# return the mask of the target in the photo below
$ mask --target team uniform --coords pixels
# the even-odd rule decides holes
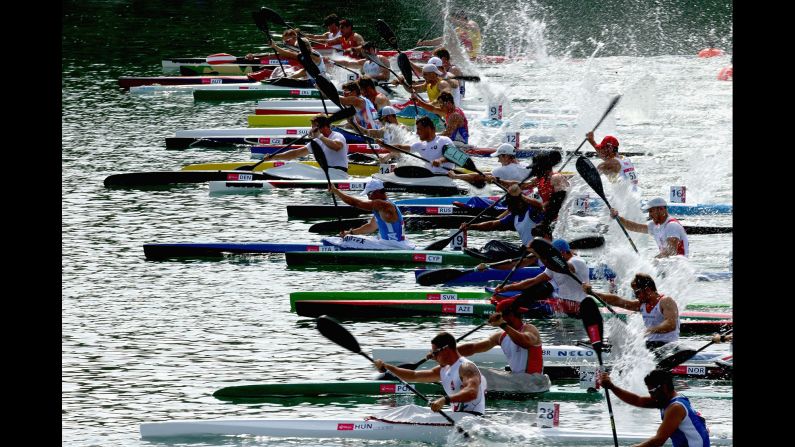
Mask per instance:
[[[410,150],[417,153],[427,160],[432,161],[443,156],[444,148],[448,145],[453,145],[453,141],[449,138],[445,136],[437,135],[432,141],[421,141],[414,143],[410,146]],[[453,162],[445,162],[439,167],[432,166],[431,163],[426,162],[425,167],[435,174],[440,175],[446,175],[448,170],[443,168],[453,169],[454,167]]]
[[[550,310],[563,313],[574,316],[579,313],[580,304],[587,296],[579,283],[566,274],[555,272],[547,268],[543,273],[552,279],[554,290],[552,298],[546,300],[546,304],[550,305]],[[574,275],[583,283],[589,283],[589,269],[583,259],[578,256],[574,256],[567,262],[573,266],[575,270]]]
[[[522,215],[517,215],[510,213],[500,219],[501,224],[504,228],[516,230],[520,237],[523,245],[527,245],[533,238],[532,229],[542,221],[544,217],[543,211],[529,205],[527,209]]]
[[[385,221],[377,210],[373,210],[373,216],[378,226],[379,232],[379,237],[374,237],[358,235],[347,235],[344,237],[329,237],[321,239],[326,244],[333,245],[341,248],[371,250],[411,250],[415,249],[415,245],[405,239],[403,232],[403,227],[404,219],[399,207],[395,206],[398,217],[397,222],[389,223]],[[394,202],[388,201],[394,206]]]
[[[510,163],[510,164],[496,168],[492,171],[492,175],[497,178],[501,180],[520,181],[524,180],[528,175],[530,171],[517,163]]]
[[[680,324],[679,318],[677,318],[675,330],[665,333],[654,333],[646,335],[646,345],[648,349],[656,349],[668,343],[679,340]],[[660,308],[660,301],[648,312],[646,304],[641,304],[640,309],[644,324],[646,328],[656,326],[662,323],[665,319]]]
[[[458,393],[463,387],[459,372],[461,366],[465,363],[474,363],[461,355],[458,360],[452,365],[443,366],[440,371],[440,379],[445,392],[448,396]],[[487,382],[481,372],[481,382],[475,399],[467,402],[453,402],[452,407],[454,412],[467,412],[480,415],[485,414],[485,391],[487,388]]]
[[[710,447],[709,434],[705,420],[699,413],[693,409],[687,397],[679,395],[670,400],[667,406],[660,410],[661,414],[661,418],[664,417],[665,410],[672,405],[680,405],[684,407],[686,411],[686,415],[672,435],[670,439],[674,447]]]
[[[504,331],[500,337],[500,346],[509,364],[510,372],[487,368],[481,369],[481,373],[486,379],[491,390],[510,392],[543,392],[549,390],[551,382],[548,376],[543,373],[543,361],[542,346],[532,346],[528,349],[523,348],[515,343]],[[524,326],[518,330],[521,332]]]
[[[364,100],[365,105],[363,110],[357,108],[354,117],[356,124],[365,129],[379,129],[380,125],[377,119],[378,113],[372,102],[367,98],[363,96],[359,96],[359,98]]]
[[[445,120],[446,123],[450,121],[450,117],[452,113],[458,113],[463,119],[463,124],[456,129],[454,133],[448,137],[455,142],[460,142],[464,144],[468,144],[469,135],[468,128],[468,121],[464,113],[460,108],[456,106],[453,112],[446,113]]]
[[[653,237],[661,251],[667,247],[667,239],[673,237],[679,240],[676,251],[676,255],[689,256],[689,243],[686,232],[680,223],[674,218],[669,216],[663,224],[658,225],[651,221],[648,222],[648,233]]]

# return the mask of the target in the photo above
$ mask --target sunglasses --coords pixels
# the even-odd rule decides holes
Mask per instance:
[[[442,351],[448,347],[447,345],[444,346],[439,348],[431,351],[431,355],[433,359],[434,358]]]
[[[655,387],[647,389],[650,396],[651,395],[652,395],[658,391],[662,386],[662,384],[660,384]]]

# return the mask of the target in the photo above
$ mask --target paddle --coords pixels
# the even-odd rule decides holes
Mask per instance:
[[[331,187],[331,183],[328,171],[328,163],[322,148],[320,146],[315,140],[310,141],[310,146],[315,159],[318,163],[322,169],[326,177],[330,189]],[[340,232],[344,231],[343,223],[337,211],[337,218]],[[334,206],[336,212],[338,206],[336,198],[336,194],[332,193],[332,197]]]
[[[536,254],[546,267],[555,272],[568,275],[578,283],[582,285],[582,281],[570,270],[568,264],[563,258],[562,254],[552,244],[540,237],[536,237],[530,242],[530,247]],[[616,311],[608,304],[592,293],[590,295],[605,306],[611,313],[617,315]]]
[[[429,359],[426,355],[426,357],[419,361],[414,363],[409,363],[398,365],[399,368],[415,370]],[[459,342],[473,333],[482,328],[489,323],[485,322],[461,336],[456,339],[456,342]],[[386,373],[390,375],[387,377],[396,377],[394,374]]]
[[[446,283],[472,272],[478,272],[477,268],[463,270],[452,268],[445,268],[426,271],[417,276],[416,281],[419,285],[427,286]],[[604,245],[604,238],[600,236],[591,236],[569,241],[569,245],[573,249],[595,248]],[[489,267],[494,267],[507,264],[516,261],[516,259],[508,259],[486,264],[485,265]]]
[[[266,15],[263,10],[268,8],[263,8],[259,11],[252,12],[253,17],[256,25],[267,37],[269,45],[273,44],[272,38],[267,22]],[[271,49],[274,53],[276,57],[283,74],[286,75],[286,72],[282,64],[281,59],[278,53],[275,49],[271,47]]]
[[[376,361],[366,353],[362,352],[359,344],[355,337],[336,320],[323,314],[316,320],[317,328],[321,334],[338,345],[354,353],[361,355],[373,363]],[[458,426],[452,418],[441,410],[437,412],[454,426],[465,438],[471,437],[462,427]],[[419,392],[411,385],[399,377],[395,377],[398,380],[419,397],[429,403],[431,402],[426,396]]]
[[[604,193],[600,175],[590,160],[580,155],[576,163],[576,168],[578,172],[582,177],[607,205],[608,209],[612,208]],[[613,217],[626,236],[635,252],[638,253],[638,250],[618,216]]]
[[[603,343],[603,318],[594,300],[586,297],[580,304],[579,311],[580,315],[591,343],[592,349],[596,352],[600,368],[603,367],[602,351]],[[618,441],[609,390],[605,389],[606,402],[608,407],[611,426],[615,447],[618,447]],[[555,248],[550,245],[551,248]]]
[[[284,147],[271,154],[268,155],[254,165],[245,165],[237,168],[234,170],[252,171],[262,163],[270,159],[276,155],[290,148],[290,146],[305,139],[310,136],[306,134],[302,136],[285,143]],[[333,122],[345,119],[355,114],[355,110],[347,109],[341,109],[330,116],[329,119]]]
[[[697,350],[686,349],[678,351],[670,356],[663,359],[657,363],[657,368],[662,369],[671,369],[687,361],[700,352],[714,343],[714,341],[711,341]],[[731,333],[734,329],[732,328],[721,334],[724,335]]]
[[[406,85],[410,92],[414,91],[412,86],[413,82],[413,72],[411,64],[407,56],[401,52],[397,42],[397,37],[390,27],[382,19],[378,19],[376,23],[377,30],[381,37],[393,48],[398,52],[397,63],[403,77]],[[416,101],[412,98],[415,110],[415,119],[419,115],[416,103]]]
[[[621,95],[616,95],[610,102],[606,110],[600,119],[590,132],[595,132],[595,131],[617,104],[621,97]],[[558,172],[562,172],[564,168],[568,163],[579,151],[582,146],[587,140],[585,137],[580,144],[564,163]]]

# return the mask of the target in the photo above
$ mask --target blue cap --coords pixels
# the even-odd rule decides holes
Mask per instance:
[[[568,242],[562,239],[557,239],[552,242],[553,247],[555,247],[558,251],[563,252],[571,252],[570,246],[569,246]]]

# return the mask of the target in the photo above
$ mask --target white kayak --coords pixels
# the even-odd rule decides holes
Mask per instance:
[[[437,186],[458,188],[459,186],[455,181],[448,177],[443,175],[436,175],[429,177],[421,177],[417,178],[411,177],[402,177],[398,176],[393,173],[382,174],[378,173],[371,177],[387,182],[400,185],[403,184],[430,186],[437,187]]]
[[[586,347],[571,345],[556,345],[542,348],[542,354],[545,362],[569,362],[598,361],[595,351]],[[373,358],[380,359],[389,364],[413,363],[424,357],[428,352],[428,348],[379,348],[372,351]],[[468,356],[469,359],[478,364],[499,364],[503,366],[506,362],[506,358],[501,348],[495,347],[488,351]],[[603,352],[603,359],[609,359],[610,352]],[[431,366],[436,365],[432,362],[426,362]]]
[[[332,438],[411,441],[445,445],[450,441],[459,442],[463,437],[447,421],[437,414],[433,414],[425,407],[408,405],[373,416],[332,419],[240,419],[184,420],[144,423],[140,425],[141,438],[176,438],[206,436],[243,435],[296,438]],[[543,443],[576,443],[580,445],[608,445],[614,443],[611,431],[586,431],[549,428],[528,427],[522,430],[522,436],[530,440],[534,438]],[[480,423],[488,424],[488,420],[462,413],[447,412],[463,429],[472,431],[471,436],[478,437],[477,431],[469,428]],[[653,433],[618,433],[619,442],[623,445],[641,442],[651,437]],[[727,438],[711,437],[711,445],[732,445],[732,440]]]
[[[283,127],[273,128],[246,128],[208,129],[195,129],[175,131],[175,138],[197,138],[237,136],[244,137],[277,136],[291,135],[298,136],[308,134],[311,128],[309,127],[295,127],[287,128]]]
[[[164,92],[179,94],[191,94],[196,90],[228,90],[232,84],[191,84],[187,85],[147,85],[130,87],[129,94],[152,94]],[[245,87],[249,89],[261,89],[264,84],[260,82],[253,82],[249,83],[234,83],[235,88]]]

